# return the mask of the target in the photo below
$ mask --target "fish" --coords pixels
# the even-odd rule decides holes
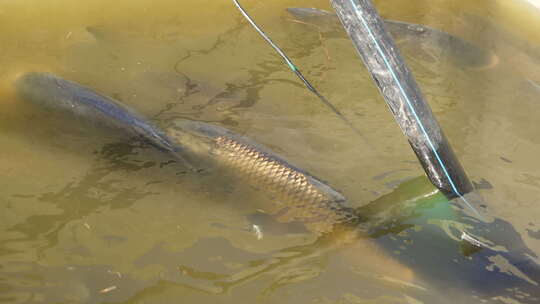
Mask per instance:
[[[423,25],[399,21],[385,19],[384,22],[386,28],[394,39],[400,49],[405,50],[410,48],[412,56],[418,57],[422,55],[425,60],[427,58],[432,61],[447,57],[459,65],[464,66],[478,68],[485,68],[495,66],[498,62],[498,57],[493,53],[474,44],[440,30]],[[340,30],[345,37],[345,33],[336,14],[331,12],[315,8],[287,8],[287,11],[299,21],[303,23],[314,25],[322,32],[330,33]]]
[[[331,232],[338,225],[350,225],[359,221],[360,217],[355,213],[354,209],[348,206],[345,198],[342,194],[311,174],[293,165],[267,148],[246,137],[235,133],[225,128],[200,121],[185,119],[176,119],[166,129],[167,136],[174,140],[176,144],[181,145],[186,158],[195,162],[204,162],[227,170],[252,186],[262,188],[272,196],[272,206],[268,206],[264,211],[274,214],[278,221],[287,223],[300,222],[304,224],[308,230],[316,234],[323,234]]]
[[[141,115],[122,103],[109,97],[100,94],[91,89],[74,82],[67,80],[50,73],[40,72],[29,72],[18,77],[15,81],[15,87],[16,93],[19,98],[55,113],[63,113],[89,121],[99,126],[121,129],[129,135],[143,138],[150,143],[163,150],[176,153],[178,149],[166,136],[163,131]]]
[[[499,295],[525,303],[536,303],[539,297],[540,267],[536,261],[536,254],[528,248],[511,224],[498,219],[490,223],[481,223],[452,207],[444,195],[433,186],[425,176],[405,182],[392,192],[362,207],[351,208],[342,194],[326,183],[292,164],[269,149],[244,136],[222,127],[205,122],[186,119],[174,119],[162,129],[119,102],[75,83],[50,74],[32,73],[17,80],[18,93],[35,103],[54,110],[59,109],[82,118],[108,124],[113,123],[165,146],[181,152],[187,160],[219,166],[251,185],[259,186],[274,196],[273,205],[267,209],[283,222],[302,222],[308,230],[320,234],[314,243],[282,249],[279,256],[256,262],[256,271],[246,271],[226,277],[223,286],[239,284],[262,273],[286,273],[290,268],[311,259],[362,240],[373,240],[374,244],[390,255],[384,263],[395,260],[404,265],[401,269],[414,269],[415,273],[442,291],[448,290],[448,282],[468,292],[464,297],[492,299]],[[476,236],[485,236],[485,240],[497,240],[492,246],[485,241],[474,242],[478,238],[455,238],[451,232],[464,226]],[[264,232],[258,225],[253,227],[259,239]],[[130,129],[136,119],[139,128]],[[154,134],[160,135],[158,140]]]
[[[49,73],[40,73],[32,72],[21,76],[15,81],[16,93],[22,99],[52,111],[63,112],[96,124],[115,127],[124,130],[129,134],[141,137],[160,149],[168,152],[184,162],[193,170],[203,170],[209,165],[225,169],[251,186],[263,188],[272,198],[273,206],[267,206],[263,210],[275,215],[278,221],[288,223],[299,222],[304,224],[308,230],[318,234],[328,233],[338,224],[351,223],[359,219],[352,208],[348,207],[344,196],[324,182],[292,164],[269,149],[247,138],[222,127],[203,122],[185,119],[175,119],[163,129],[156,125],[121,102],[100,94],[91,89]]]

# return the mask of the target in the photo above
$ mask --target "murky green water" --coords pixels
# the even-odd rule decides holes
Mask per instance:
[[[121,134],[93,128],[76,120],[52,120],[41,110],[16,99],[11,84],[16,75],[31,71],[50,71],[124,102],[159,123],[179,117],[213,122],[255,139],[341,191],[355,207],[365,206],[424,173],[346,37],[318,32],[314,26],[293,22],[286,7],[314,7],[329,9],[329,1],[242,1],[251,14],[300,67],[307,77],[362,131],[362,137],[355,134],[307,91],[276,55],[246,23],[229,0],[200,1],[0,1],[0,133],[0,189],[0,303],[456,303],[478,303],[478,299],[516,303],[525,298],[515,297],[510,301],[503,287],[493,285],[493,293],[487,296],[445,272],[455,262],[427,245],[415,263],[400,258],[401,247],[390,249],[375,237],[344,242],[339,234],[323,240],[305,230],[288,225],[260,224],[265,237],[258,239],[250,216],[258,212],[253,197],[223,178],[192,173],[163,153],[125,138]],[[409,45],[404,51],[411,68],[471,179],[478,183],[493,215],[513,226],[532,256],[540,254],[540,174],[538,125],[540,113],[540,12],[520,1],[414,1],[395,0],[376,3],[385,18],[429,25],[470,41],[493,52],[498,62],[486,68],[460,66],[443,56],[424,56]],[[429,259],[441,264],[439,271],[426,271]],[[390,241],[409,233],[405,231],[386,235]],[[476,285],[490,286],[490,276]]]

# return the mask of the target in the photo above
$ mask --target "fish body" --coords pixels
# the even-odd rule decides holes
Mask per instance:
[[[401,49],[411,48],[413,56],[421,56],[425,58],[440,57],[448,56],[459,64],[465,66],[471,66],[480,67],[491,66],[497,62],[496,56],[490,52],[479,47],[469,42],[440,30],[423,25],[386,19],[384,22],[386,28]],[[342,27],[336,14],[331,12],[314,8],[289,8],[286,10],[299,21],[317,26],[320,31],[325,32],[334,32],[338,30],[342,31]]]
[[[122,129],[131,135],[141,136],[159,148],[172,152],[177,149],[159,128],[125,105],[109,97],[103,96],[88,88],[78,84],[48,73],[27,73],[18,78],[15,82],[17,94],[21,99],[35,104],[54,112],[64,112],[91,122],[95,124]]]
[[[273,196],[273,205],[264,210],[276,215],[278,220],[284,222],[302,222],[310,230],[317,233],[326,233],[332,231],[335,225],[353,222],[357,220],[357,216],[353,209],[346,206],[346,201],[343,195],[312,175],[294,166],[265,147],[256,143],[245,137],[234,133],[224,128],[206,123],[182,119],[177,119],[172,125],[167,128],[167,135],[177,143],[187,155],[187,159],[206,159],[235,174],[251,185],[262,188]]]
[[[275,216],[280,222],[301,222],[310,230],[320,234],[332,231],[335,225],[353,222],[358,219],[353,209],[346,206],[345,197],[320,180],[276,155],[269,149],[224,128],[206,123],[182,119],[177,119],[164,131],[128,107],[113,99],[99,94],[88,88],[48,73],[27,73],[17,79],[15,84],[18,95],[22,99],[56,112],[64,112],[91,122],[98,125],[111,126],[125,130],[130,134],[140,136],[161,149],[168,151],[192,168],[197,168],[201,164],[212,164],[226,169],[249,185],[261,188],[272,195],[273,205],[262,208]]]
[[[224,128],[206,123],[182,119],[176,120],[163,131],[120,103],[79,85],[50,74],[29,73],[17,80],[17,90],[21,97],[50,109],[63,111],[104,124],[113,124],[145,137],[158,145],[180,151],[190,158],[212,163],[228,169],[247,183],[259,186],[275,196],[275,204],[267,209],[284,222],[302,222],[309,230],[322,234],[315,243],[281,250],[286,254],[272,260],[265,265],[258,262],[256,272],[244,272],[233,276],[224,285],[231,286],[263,273],[280,272],[284,273],[302,263],[311,264],[306,261],[342,246],[355,243],[362,236],[375,239],[378,244],[398,260],[413,269],[442,290],[447,290],[450,283],[457,290],[471,291],[477,303],[479,296],[486,295],[486,301],[502,296],[518,303],[539,303],[540,268],[536,260],[536,254],[527,248],[517,232],[510,224],[500,220],[485,224],[467,216],[459,216],[446,199],[425,177],[404,183],[391,193],[357,210],[348,207],[343,195],[307,172],[294,166],[267,148]],[[499,239],[497,248],[481,248],[485,242],[471,243],[470,238],[453,239],[450,228],[460,228],[459,218],[466,227],[474,227],[475,235],[486,235],[486,239]],[[369,234],[359,234],[355,224],[361,223],[359,214],[370,218],[369,225],[373,226]],[[253,226],[258,239],[263,237],[263,230],[258,226]],[[466,240],[472,247],[460,248]],[[336,231],[336,225],[342,225],[347,228]]]

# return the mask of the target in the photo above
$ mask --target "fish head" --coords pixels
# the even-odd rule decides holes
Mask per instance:
[[[14,82],[17,94],[21,99],[39,106],[51,112],[63,113],[66,112],[71,113],[81,111],[80,104],[74,101],[73,96],[79,96],[78,86],[73,86],[71,82],[66,81],[56,75],[46,72],[28,72],[18,77]]]

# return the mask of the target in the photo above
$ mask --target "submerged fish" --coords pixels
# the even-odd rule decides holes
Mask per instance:
[[[164,131],[121,103],[78,84],[48,73],[28,73],[16,80],[16,89],[21,98],[52,110],[66,112],[97,124],[117,127],[125,130],[131,134],[140,136],[177,157],[196,167],[201,163],[211,163],[219,167],[226,168],[250,185],[263,188],[275,198],[274,205],[263,209],[273,214],[282,222],[300,222],[313,232],[320,233],[330,232],[336,224],[347,223],[358,219],[353,209],[345,206],[345,197],[323,182],[276,155],[270,150],[224,128],[201,122],[181,119],[176,120]]]
[[[357,222],[358,218],[353,209],[346,206],[344,196],[315,177],[291,164],[268,149],[252,141],[246,137],[236,134],[224,128],[202,122],[180,119],[174,121],[172,125],[167,128],[167,135],[177,143],[187,155],[187,159],[194,159],[211,163],[228,170],[250,184],[262,188],[274,197],[274,205],[269,207],[267,211],[276,215],[278,220],[284,222],[302,222],[310,230],[317,233],[326,233],[332,231],[335,225]]]
[[[128,107],[113,99],[99,94],[92,90],[76,83],[61,78],[52,74],[46,73],[27,73],[18,78],[15,82],[15,85],[18,96],[22,99],[41,106],[49,110],[57,112],[66,112],[75,116],[80,117],[95,124],[122,129],[131,135],[140,136],[156,146],[167,151],[174,152],[176,148],[159,128]]]
[[[540,270],[535,253],[529,249],[511,225],[499,219],[491,223],[481,223],[451,207],[444,195],[434,188],[425,177],[402,184],[393,192],[361,208],[354,210],[346,206],[344,197],[325,183],[291,164],[268,149],[226,129],[206,123],[182,119],[176,120],[163,132],[120,103],[81,86],[53,75],[31,73],[17,80],[17,89],[21,96],[49,108],[62,110],[101,123],[118,125],[159,144],[182,152],[190,159],[210,163],[229,170],[247,183],[260,186],[275,196],[275,205],[268,208],[284,222],[303,222],[308,229],[321,234],[315,243],[281,250],[277,258],[273,256],[267,261],[258,260],[250,264],[257,265],[254,271],[243,271],[225,278],[222,285],[231,287],[263,273],[286,272],[300,263],[345,245],[355,243],[361,236],[375,239],[378,244],[398,260],[409,266],[437,288],[448,291],[449,287],[465,292],[463,299],[495,301],[495,297],[504,297],[522,303],[538,303],[539,296]],[[452,232],[460,231],[462,226],[470,227],[474,235],[485,236],[487,240],[500,240],[482,249],[464,238],[456,239]],[[366,223],[371,226],[370,231],[357,229],[357,225]],[[369,222],[361,220],[360,214],[370,218]],[[262,237],[262,231],[257,227],[258,237]],[[342,225],[347,229],[334,229]],[[477,244],[484,246],[485,241]]]
[[[435,57],[447,57],[453,60],[458,64],[463,66],[478,67],[489,67],[495,65],[498,61],[497,57],[492,53],[462,39],[449,34],[440,30],[422,25],[398,21],[388,20],[384,20],[386,28],[396,41],[397,44],[401,49],[412,48],[413,56],[421,56],[422,52],[424,58]],[[315,25],[321,32],[332,32],[340,30],[345,34],[335,13],[330,12],[314,8],[289,8],[286,10],[298,20],[304,23]]]

